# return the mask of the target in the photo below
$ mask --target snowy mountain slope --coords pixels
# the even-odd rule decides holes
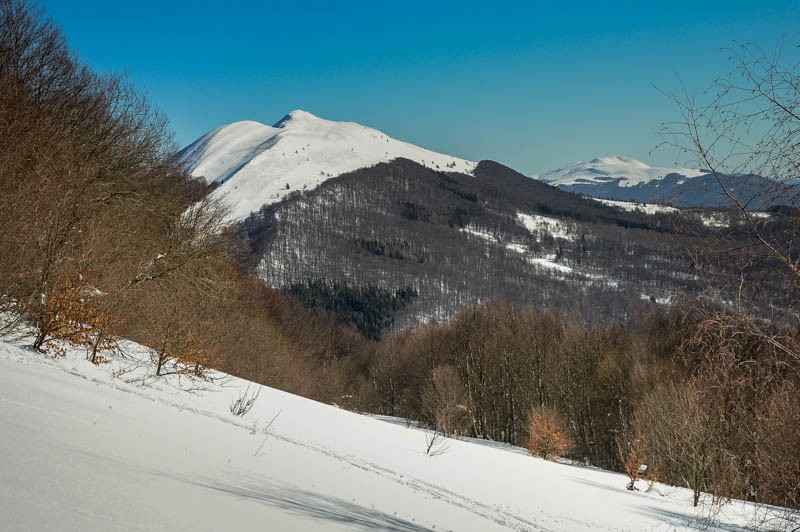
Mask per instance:
[[[410,159],[433,169],[469,173],[474,170],[476,163],[427,150],[392,138],[379,131],[355,123],[327,121],[302,110],[294,110],[272,127],[251,121],[239,122],[223,126],[205,135],[180,152],[177,157],[195,177],[220,186],[214,193],[224,196],[231,209],[233,220],[241,220],[264,205],[275,203],[294,190],[314,188],[326,179],[397,158]]]
[[[677,174],[689,179],[707,174],[703,171],[684,168],[666,168],[652,167],[640,161],[628,157],[614,156],[607,156],[594,159],[587,163],[581,162],[574,163],[543,174],[538,174],[535,178],[554,186],[565,187],[569,185],[617,182],[620,187],[629,187],[651,182],[671,174]]]
[[[252,410],[242,418],[231,415],[227,405],[247,389],[248,382],[229,377],[213,384],[150,378],[143,348],[126,343],[127,358],[115,357],[111,363],[95,368],[78,351],[56,360],[0,342],[0,527],[4,530],[254,530],[266,527],[272,530],[576,530],[585,529],[652,530],[699,527],[703,515],[691,508],[689,491],[656,485],[650,492],[627,492],[624,476],[591,468],[563,465],[529,457],[519,450],[449,439],[434,457],[425,455],[426,432],[344,411],[265,387]],[[737,529],[754,517],[754,506],[734,501],[715,517],[720,528]],[[193,394],[180,389],[193,386]]]

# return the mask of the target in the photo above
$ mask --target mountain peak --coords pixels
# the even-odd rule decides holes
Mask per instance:
[[[408,159],[433,169],[473,174],[477,163],[438,153],[394,139],[377,130],[351,122],[329,121],[299,109],[291,111],[272,127],[250,121],[238,122],[221,127],[205,135],[179,153],[179,159],[194,177],[217,185],[215,193],[221,195],[230,207],[232,220],[242,220],[265,205],[277,202],[293,191],[311,190],[329,178],[398,158]]]
[[[291,111],[272,127],[279,128],[284,128],[290,123],[294,123],[306,121],[318,121],[323,120],[318,117],[306,111],[300,109],[296,109]]]
[[[598,157],[591,160],[589,164],[600,165],[626,165],[641,168],[650,168],[650,166],[645,163],[629,157],[623,156],[612,155],[608,156]]]

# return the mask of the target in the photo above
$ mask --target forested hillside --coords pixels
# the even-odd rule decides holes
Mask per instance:
[[[394,315],[394,329],[429,321],[446,321],[467,304],[501,297],[517,308],[527,305],[551,306],[588,317],[624,319],[644,299],[666,301],[680,293],[700,294],[710,290],[725,294],[728,282],[743,271],[732,268],[726,272],[700,274],[694,253],[727,246],[711,238],[713,230],[706,224],[714,212],[665,210],[652,213],[622,209],[550,187],[491,161],[480,162],[473,175],[437,171],[403,159],[381,164],[327,180],[312,191],[296,191],[278,203],[271,204],[241,224],[241,237],[250,247],[248,262],[269,285],[300,293],[300,286],[328,284],[329,297],[336,298],[334,287],[366,287],[392,295],[399,291],[415,295],[402,306],[386,307],[377,297],[372,303],[375,315]],[[725,229],[737,226],[737,218],[717,212]]]

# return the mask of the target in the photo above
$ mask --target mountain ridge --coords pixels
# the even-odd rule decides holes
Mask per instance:
[[[214,194],[223,199],[230,211],[229,222],[240,222],[263,207],[280,201],[295,190],[312,190],[328,179],[398,158],[404,158],[435,170],[474,175],[478,162],[432,151],[394,138],[376,129],[353,122],[325,120],[305,110],[295,109],[270,126],[250,119],[223,125],[205,134],[179,152],[175,158],[195,178],[214,189]],[[678,167],[657,167],[623,155],[607,155],[584,162],[572,163],[550,171],[530,176],[534,180],[567,191],[599,199],[664,204],[680,207],[731,207],[731,201],[722,191],[714,175],[709,170]],[[766,209],[780,202],[780,198],[759,195],[775,184],[757,175],[722,176],[737,196],[746,200],[755,199],[750,205],[758,209]]]
[[[717,177],[724,182],[729,192],[753,209],[766,209],[786,201],[774,181],[761,176],[747,174],[725,175],[715,175],[710,170],[675,167],[654,167],[630,157],[612,155],[595,158],[588,162],[572,163],[548,172],[531,176],[535,179],[561,189],[599,199],[646,203],[658,203],[681,207],[696,207],[727,208],[733,206],[733,202],[722,189]]]
[[[397,158],[407,158],[428,167],[471,174],[477,166],[477,162],[442,154],[395,139],[378,130],[352,122],[338,122],[322,119],[306,111],[293,110],[271,127],[254,121],[241,121],[221,126],[204,135],[178,153],[175,158],[193,177],[215,187],[214,194],[222,197],[231,210],[230,221],[241,221],[264,206],[278,201],[294,190],[310,190],[332,177]]]
[[[555,186],[567,186],[582,182],[587,183],[619,179],[620,187],[628,187],[661,179],[671,174],[683,175],[687,180],[707,174],[707,171],[677,167],[653,167],[641,161],[626,156],[610,155],[609,156],[597,157],[588,162],[577,162],[532,177]]]
[[[687,250],[715,245],[707,238],[713,230],[739,224],[734,212],[711,219],[699,208],[684,217],[676,210],[599,202],[596,183],[581,184],[589,190],[574,190],[577,185],[553,186],[492,161],[474,162],[439,154],[393,139],[376,130],[350,122],[332,122],[295,110],[271,126],[245,121],[215,129],[182,152],[184,162],[197,178],[218,186],[211,193],[223,196],[235,210],[232,218],[243,244],[241,262],[270,286],[303,296],[311,304],[340,309],[342,318],[370,338],[379,338],[383,332],[407,328],[428,321],[446,321],[467,305],[500,297],[517,307],[532,305],[557,307],[597,319],[622,319],[643,300],[666,300],[678,293],[700,294],[706,289]],[[677,192],[687,178],[630,158],[615,156],[595,159],[594,165],[606,167],[599,184],[614,185],[607,198],[653,203],[651,182],[657,191]],[[610,178],[612,167],[637,170],[639,183],[620,188],[621,177]],[[695,180],[704,180],[702,171],[686,171]],[[620,198],[619,191],[639,193],[638,197]]]

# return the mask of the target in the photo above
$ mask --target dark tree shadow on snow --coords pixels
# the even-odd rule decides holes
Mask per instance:
[[[366,507],[336,497],[325,495],[270,481],[266,479],[239,478],[235,479],[194,479],[173,477],[174,479],[238,497],[246,498],[266,505],[285,510],[292,513],[325,521],[331,521],[369,530],[378,529],[405,532],[434,532],[430,528],[386,513],[375,508]],[[171,477],[171,475],[160,473],[164,476]]]

